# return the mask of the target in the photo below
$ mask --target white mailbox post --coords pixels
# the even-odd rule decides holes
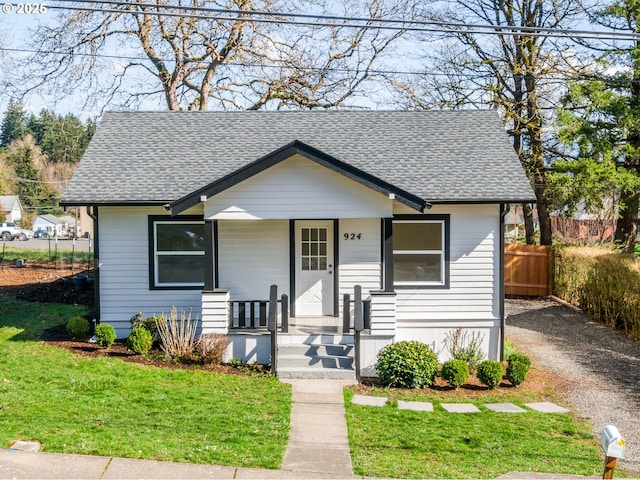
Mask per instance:
[[[612,425],[606,425],[603,430],[600,437],[600,443],[605,455],[605,468],[603,476],[603,479],[609,479],[613,478],[613,474],[616,464],[618,458],[623,458],[624,453],[625,441],[620,434],[617,428]]]

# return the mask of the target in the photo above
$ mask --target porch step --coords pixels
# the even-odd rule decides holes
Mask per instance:
[[[332,368],[310,368],[306,369],[290,368],[283,368],[279,367],[277,375],[279,379],[319,379],[342,380],[355,380],[355,371],[353,370],[338,369]]]
[[[334,340],[330,343],[320,343],[319,339],[309,338],[297,339],[295,344],[290,337],[284,344],[279,342],[278,353],[278,363],[277,374],[279,378],[335,379],[355,379],[354,356],[354,347],[352,343],[347,343],[349,339],[341,338],[346,336],[336,335],[330,339],[326,338],[323,340]]]

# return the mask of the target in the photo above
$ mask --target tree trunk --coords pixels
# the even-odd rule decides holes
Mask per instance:
[[[623,250],[630,253],[634,251],[637,229],[640,194],[637,190],[622,191],[620,201],[624,206],[617,224],[614,241],[620,244]],[[629,132],[626,141],[627,145],[631,147],[630,152],[625,157],[623,168],[634,171],[636,175],[640,174],[640,120],[636,118],[635,124],[629,127]],[[631,94],[629,101],[630,110],[636,113],[640,111],[640,41],[635,40],[631,55],[633,62],[633,81],[630,86]],[[635,24],[634,33],[640,33],[640,28],[635,14],[634,16]]]
[[[527,245],[531,245],[535,244],[535,235],[534,220],[533,209],[531,204],[522,204],[523,210],[523,217],[525,225],[525,239]]]
[[[634,192],[622,196],[621,203],[624,203],[625,207],[622,211],[617,223],[614,240],[617,243],[619,243],[623,250],[629,253],[633,253],[637,231],[638,213],[640,206],[640,195]]]

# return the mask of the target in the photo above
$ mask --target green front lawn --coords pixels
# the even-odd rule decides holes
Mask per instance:
[[[181,370],[142,366],[111,358],[84,358],[37,340],[43,329],[65,323],[68,318],[85,312],[80,306],[20,302],[0,295],[0,447],[5,447],[13,440],[39,440],[44,451],[87,454],[251,467],[279,468],[287,444],[290,409],[290,387],[269,377],[227,375],[198,370]],[[351,404],[354,389],[346,389],[345,402],[353,464],[357,475],[397,478],[492,478],[510,471],[527,471],[595,475],[603,473],[597,440],[589,433],[591,428],[570,416],[534,413],[503,414],[487,411],[481,403],[506,402],[521,403],[546,400],[561,402],[552,392],[528,393],[522,389],[500,389],[490,394],[458,397],[428,390],[372,389],[370,394],[388,396],[392,403],[382,409]],[[437,405],[444,402],[471,401],[484,411],[479,414],[450,414]],[[433,413],[397,410],[398,400],[431,401],[436,405]]]
[[[578,422],[569,415],[547,414],[532,412],[516,414],[490,412],[481,403],[512,402],[520,406],[524,403],[543,399],[530,397],[522,398],[518,392],[512,393],[497,392],[481,399],[453,398],[444,399],[437,394],[431,395],[396,389],[382,390],[373,393],[390,397],[391,402],[382,408],[361,406],[352,404],[353,391],[345,390],[345,402],[353,467],[356,475],[397,478],[494,478],[508,472],[541,472],[586,475],[601,475],[603,465],[600,459],[597,441],[589,432],[589,426]],[[467,414],[448,413],[438,405],[440,403],[471,402],[481,409],[483,413]],[[397,409],[397,399],[434,402],[434,412],[416,412]]]
[[[290,387],[270,378],[219,374],[205,371],[166,369],[127,363],[115,358],[82,358],[62,349],[49,346],[37,340],[43,329],[61,323],[82,312],[82,307],[53,304],[24,303],[0,295],[0,447],[5,447],[13,440],[39,440],[44,451],[87,454],[251,467],[279,468],[285,450],[289,431]]]

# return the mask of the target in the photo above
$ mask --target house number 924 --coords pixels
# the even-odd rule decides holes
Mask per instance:
[[[362,234],[360,233],[344,233],[344,235],[343,235],[345,240],[360,240],[362,236]]]

